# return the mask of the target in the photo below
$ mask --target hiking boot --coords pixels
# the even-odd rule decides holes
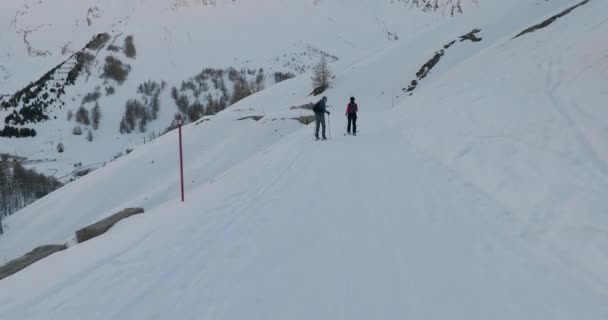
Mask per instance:
[[[327,140],[327,138],[325,137],[323,137],[322,140]]]

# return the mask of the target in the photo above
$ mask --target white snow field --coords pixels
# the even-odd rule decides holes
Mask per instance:
[[[41,244],[72,242],[73,231],[125,207],[143,206],[147,213],[119,223],[106,234],[53,255],[0,282],[0,320],[9,319],[569,319],[608,320],[608,119],[606,109],[608,70],[608,43],[602,40],[608,32],[608,1],[592,0],[544,28],[512,40],[520,32],[580,2],[514,0],[480,4],[479,17],[462,17],[408,42],[399,42],[354,63],[338,62],[333,66],[337,75],[329,92],[332,140],[313,142],[312,126],[303,126],[291,119],[308,113],[290,108],[310,101],[308,76],[285,81],[237,103],[215,117],[185,126],[186,203],[179,203],[176,132],[172,132],[45,197],[6,220],[7,232],[0,237],[0,259],[11,259]],[[478,27],[481,42],[460,41],[453,44],[426,78],[421,81],[412,96],[402,92],[415,78],[419,68],[446,44]],[[359,137],[344,136],[343,108],[350,95],[355,95],[361,106]],[[256,115],[264,116],[260,121],[236,119]]]
[[[370,125],[361,137],[339,136],[327,143],[312,143],[308,129],[298,132],[276,144],[267,153],[258,155],[233,169],[216,181],[192,190],[185,205],[171,201],[141,216],[122,223],[107,235],[54,255],[22,272],[0,282],[0,314],[7,319],[76,319],[85,315],[87,319],[327,319],[374,319],[397,318],[438,319],[602,319],[608,311],[605,298],[579,282],[559,265],[550,265],[524,248],[521,241],[507,236],[502,225],[488,221],[489,217],[501,215],[503,208],[469,187],[455,174],[431,159],[418,154],[404,139],[397,128],[384,121],[385,113],[363,114]]]

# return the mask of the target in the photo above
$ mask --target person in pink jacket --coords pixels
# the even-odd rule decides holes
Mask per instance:
[[[356,135],[357,130],[356,126],[357,118],[358,106],[355,102],[355,98],[351,96],[350,101],[351,102],[347,105],[346,112],[347,120],[348,118],[347,132],[350,136],[351,132],[351,125],[352,127],[352,135]]]

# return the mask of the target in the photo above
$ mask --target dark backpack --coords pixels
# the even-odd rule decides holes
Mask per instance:
[[[356,103],[349,103],[349,113],[352,114],[356,114],[357,112],[358,107]]]
[[[314,113],[319,114],[317,113],[322,113],[321,107],[320,106],[320,102],[317,102],[313,107],[313,109],[312,109]]]

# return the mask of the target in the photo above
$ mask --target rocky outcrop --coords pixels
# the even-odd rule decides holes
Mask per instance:
[[[544,28],[550,25],[556,21],[558,19],[567,15],[579,7],[588,3],[589,3],[590,0],[585,0],[569,8],[558,14],[553,16],[546,20],[523,31],[514,37],[514,39],[522,36],[526,34],[531,33]]]
[[[84,242],[105,233],[113,226],[118,222],[122,220],[130,217],[134,215],[144,213],[144,208],[127,208],[115,214],[93,224],[76,231],[76,240],[80,243]]]
[[[54,253],[67,249],[67,245],[46,245],[37,248],[28,253],[23,256],[12,261],[1,267],[0,268],[0,280],[12,275],[24,269],[38,261],[45,258]]]

